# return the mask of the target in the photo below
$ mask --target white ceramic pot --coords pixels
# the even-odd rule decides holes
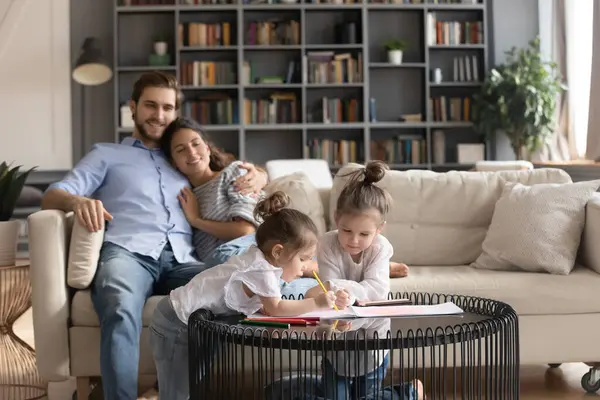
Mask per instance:
[[[0,222],[0,266],[10,266],[15,264],[16,253],[21,222],[14,220],[9,221],[4,221]]]
[[[154,49],[156,54],[161,55],[161,56],[166,54],[167,52],[168,47],[167,42],[161,41],[159,42],[155,42],[154,45]]]
[[[403,55],[403,51],[399,50],[392,50],[388,51],[388,61],[389,63],[394,65],[398,65],[402,64]]]

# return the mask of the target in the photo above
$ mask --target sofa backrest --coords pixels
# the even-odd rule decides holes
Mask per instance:
[[[550,168],[525,171],[473,172],[467,171],[452,171],[444,173],[417,170],[403,171],[389,171],[378,185],[390,192],[395,202],[387,218],[383,233],[390,241],[394,247],[394,261],[401,261],[411,265],[441,266],[446,265],[465,265],[474,261],[481,253],[481,247],[492,218],[495,204],[499,198],[505,182],[519,182],[525,185],[531,185],[539,183],[571,183],[571,177],[563,170]],[[348,178],[340,176],[363,166],[356,164],[348,164],[336,174],[331,194],[328,213],[332,222],[338,197]],[[336,228],[330,224],[330,229]]]

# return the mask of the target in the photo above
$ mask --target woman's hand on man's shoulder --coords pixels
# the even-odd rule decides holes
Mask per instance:
[[[257,168],[254,164],[246,162],[242,162],[237,167],[247,171],[246,173],[238,177],[233,183],[236,190],[245,195],[259,195],[268,182],[268,176],[266,171]]]

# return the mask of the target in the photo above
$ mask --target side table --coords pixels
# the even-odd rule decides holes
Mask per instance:
[[[40,399],[46,396],[46,389],[37,371],[35,355],[34,350],[14,333],[13,325],[31,306],[31,286],[29,276],[29,265],[27,261],[18,261],[16,266],[0,267],[0,399],[22,400],[33,400]]]

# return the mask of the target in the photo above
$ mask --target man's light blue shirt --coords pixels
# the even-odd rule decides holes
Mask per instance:
[[[93,149],[69,172],[63,180],[50,185],[48,189],[61,189],[75,195],[90,197],[100,200],[114,219],[107,224],[104,240],[120,246],[132,252],[158,259],[165,245],[170,242],[176,260],[181,263],[199,262],[193,257],[192,229],[185,217],[177,197],[183,187],[189,186],[188,180],[171,166],[160,150],[147,148],[138,140],[128,136],[119,144],[106,143],[94,145]]]

